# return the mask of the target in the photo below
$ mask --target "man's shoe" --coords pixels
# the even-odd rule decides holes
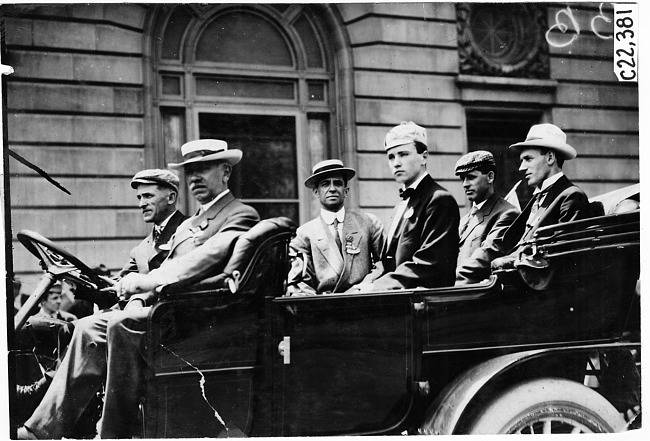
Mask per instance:
[[[35,440],[40,439],[32,432],[26,426],[22,426],[18,428],[17,433],[17,439],[20,440]]]

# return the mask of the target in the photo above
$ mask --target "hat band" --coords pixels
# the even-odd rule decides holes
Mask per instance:
[[[334,164],[330,165],[327,165],[319,168],[313,171],[313,174],[316,174],[332,170],[341,170],[344,168],[339,164]]]
[[[566,139],[564,139],[560,136],[549,135],[549,136],[544,137],[538,136],[532,137],[534,136],[528,136],[525,141],[533,141],[540,140],[551,139],[562,142],[566,142]]]
[[[184,158],[189,159],[191,159],[197,157],[203,157],[211,155],[218,153],[225,152],[225,149],[221,149],[217,150],[198,150],[187,153],[189,154],[184,155]]]

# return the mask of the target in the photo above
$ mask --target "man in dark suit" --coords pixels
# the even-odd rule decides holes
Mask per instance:
[[[558,126],[546,123],[532,126],[525,141],[511,145],[510,148],[519,153],[521,163],[519,170],[523,172],[528,185],[534,188],[533,196],[522,212],[505,232],[501,245],[502,250],[510,255],[495,259],[492,263],[492,269],[513,268],[518,256],[518,247],[520,243],[532,239],[536,230],[541,227],[586,218],[591,215],[588,198],[580,188],[571,183],[562,171],[564,161],[574,159],[577,155],[576,149],[566,143],[566,135]]]
[[[179,179],[175,174],[167,170],[157,169],[139,171],[131,180],[131,187],[137,191],[138,205],[142,212],[143,218],[146,223],[153,223],[152,232],[130,251],[130,258],[118,275],[123,277],[130,273],[148,274],[151,270],[158,268],[168,255],[169,251],[167,244],[178,227],[188,217],[176,209],[179,187]]]
[[[455,173],[459,177],[468,200],[472,205],[470,212],[461,218],[459,230],[459,252],[456,270],[456,285],[479,282],[490,276],[490,262],[501,255],[498,244],[506,230],[513,222],[519,213],[517,208],[495,193],[494,184],[497,170],[493,154],[487,151],[473,151],[463,156],[456,164]]]
[[[296,255],[292,260],[292,269],[289,275],[288,295],[296,295],[344,292],[352,286],[363,281],[374,281],[381,273],[381,267],[376,265],[379,261],[385,239],[383,226],[378,218],[372,214],[345,210],[344,201],[349,191],[348,182],[356,173],[354,169],[345,167],[338,158],[319,162],[313,168],[312,175],[305,181],[305,185],[312,190],[315,197],[319,199],[321,210],[319,216],[298,228],[296,236],[291,243],[292,252]]]
[[[400,192],[402,201],[395,209],[382,259],[385,273],[371,284],[361,284],[354,287],[360,291],[371,291],[423,287],[454,286],[456,261],[458,253],[458,228],[460,215],[457,203],[451,194],[434,180],[427,171],[428,146],[426,130],[412,122],[404,122],[389,131],[385,138],[384,145],[390,169],[396,181],[404,185]]]
[[[145,294],[131,299],[124,310],[106,312],[79,320],[66,355],[41,403],[18,433],[20,439],[46,438],[50,439],[68,436],[85,407],[102,383],[106,381],[103,412],[99,433],[101,438],[130,438],[137,433],[138,404],[149,374],[143,343],[146,333],[149,308],[142,305],[156,299],[153,290],[159,286],[179,281],[194,282],[219,271],[225,264],[236,239],[258,222],[259,216],[255,210],[235,199],[227,186],[233,166],[241,160],[241,150],[228,150],[226,142],[218,140],[199,140],[184,144],[181,149],[185,162],[169,166],[184,167],[190,192],[201,206],[199,212],[181,224],[169,244],[169,255],[161,265],[147,274],[129,273],[115,285],[116,291],[126,299],[137,293]]]

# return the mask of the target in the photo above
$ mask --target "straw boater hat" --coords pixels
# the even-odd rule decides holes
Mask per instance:
[[[529,131],[525,141],[513,144],[509,147],[518,153],[527,148],[541,147],[554,150],[559,156],[566,160],[574,159],[577,155],[576,149],[566,143],[566,134],[558,127],[552,124],[546,123],[532,126]]]
[[[199,162],[225,161],[232,165],[238,164],[242,157],[242,151],[238,149],[234,149],[228,150],[227,142],[215,139],[202,139],[189,142],[181,146],[181,151],[184,161],[181,163],[173,163],[167,164],[171,167],[178,168],[192,163]]]
[[[354,169],[344,167],[342,161],[338,159],[332,159],[328,160],[322,161],[313,166],[312,174],[304,183],[307,188],[314,188],[321,180],[330,175],[337,174],[342,175],[345,180],[348,181],[357,174]]]
[[[166,186],[173,189],[177,192],[179,191],[179,178],[173,173],[167,170],[159,169],[149,169],[147,170],[143,170],[137,173],[132,179],[130,185],[134,189],[143,184],[148,185],[152,184]]]

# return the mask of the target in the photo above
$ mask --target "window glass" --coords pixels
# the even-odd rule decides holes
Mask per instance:
[[[539,123],[540,116],[536,114],[525,114],[519,115],[499,113],[478,113],[468,112],[467,121],[468,151],[485,150],[490,151],[494,156],[497,168],[497,176],[495,182],[496,192],[501,196],[505,196],[517,182],[524,178],[519,171],[519,155],[511,150],[509,146],[526,138],[529,128],[534,124]],[[524,180],[517,189],[517,193],[522,209],[532,195],[532,191]]]
[[[259,81],[238,79],[224,78],[196,77],[196,91],[197,95],[215,96],[237,98],[258,98],[295,100],[294,82],[286,81]]]
[[[208,25],[199,38],[196,49],[195,60],[204,61],[257,65],[267,65],[290,66],[294,64],[287,42],[276,28],[266,20],[252,13],[240,12],[231,12],[218,17]]]
[[[162,76],[163,94],[168,95],[178,96],[182,95],[181,77],[177,76],[164,75]]]
[[[302,42],[306,52],[307,64],[310,67],[322,68],[324,66],[322,53],[320,44],[311,23],[309,21],[303,13],[294,23],[295,28],[300,35]]]
[[[295,118],[291,116],[251,115],[199,113],[200,138],[215,138],[225,140],[230,148],[240,149],[244,152],[242,160],[234,169],[228,186],[235,196],[241,198],[258,209],[263,217],[267,214],[290,216],[296,216],[298,199]],[[294,220],[298,220],[297,215]]]
[[[184,7],[177,7],[174,11],[167,24],[162,45],[162,58],[176,60],[180,59],[180,49],[182,41],[182,37],[185,30],[191,19],[191,17]]]

